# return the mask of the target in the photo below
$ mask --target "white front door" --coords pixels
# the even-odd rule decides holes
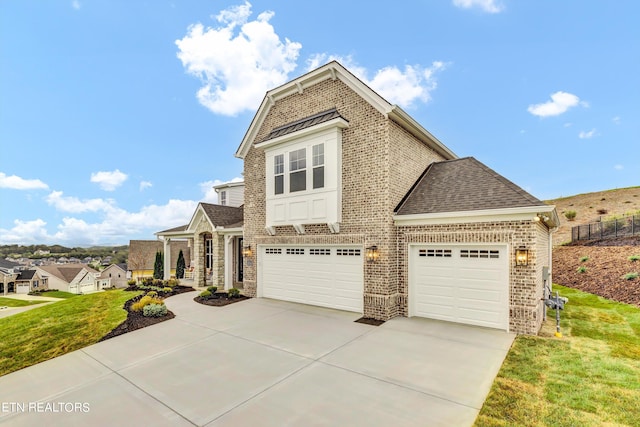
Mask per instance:
[[[509,324],[509,267],[507,245],[464,245],[430,244],[428,245],[411,245],[409,265],[409,315],[508,330]]]
[[[260,245],[258,257],[259,282],[258,287],[258,296],[363,313],[363,264],[364,254],[361,246],[295,245]]]

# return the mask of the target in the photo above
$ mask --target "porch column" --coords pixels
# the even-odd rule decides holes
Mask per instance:
[[[229,235],[225,235],[225,244],[224,248],[225,266],[224,289],[227,290],[233,287],[233,279],[232,281],[233,274],[233,270],[235,266],[233,262],[233,236]]]
[[[171,264],[170,243],[170,239],[166,237],[163,237],[164,249],[164,280],[169,280],[171,275]]]

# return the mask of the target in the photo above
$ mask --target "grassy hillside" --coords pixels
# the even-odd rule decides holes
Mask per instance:
[[[636,187],[632,187],[587,193],[545,201],[545,203],[555,205],[560,219],[560,227],[553,237],[554,245],[566,243],[571,240],[571,227],[578,225],[596,222],[614,215],[618,216],[621,215],[640,211],[640,186]],[[571,210],[576,212],[576,217],[574,221],[569,221],[565,218],[564,213]]]

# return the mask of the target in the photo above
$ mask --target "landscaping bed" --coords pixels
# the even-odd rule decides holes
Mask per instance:
[[[106,335],[98,341],[102,341],[139,329],[149,326],[174,318],[175,314],[167,310],[167,314],[160,317],[148,317],[144,315],[142,311],[135,311],[131,308],[133,304],[143,299],[144,293],[126,301],[123,308],[127,311],[127,318],[120,324]],[[165,291],[161,290],[157,291],[158,296],[164,299],[171,296],[195,290],[191,287],[178,285],[171,288],[171,291]],[[136,285],[125,288],[125,291],[146,291]]]
[[[229,297],[227,293],[221,292],[216,292],[208,297],[198,296],[194,298],[194,301],[204,305],[219,307],[224,306],[249,299],[249,297],[243,295],[239,295],[235,297]]]
[[[553,255],[553,282],[559,284],[591,293],[616,301],[635,305],[640,307],[640,277],[633,278],[633,273],[640,273],[640,260],[633,261],[633,257],[640,256],[640,246],[563,246],[554,248]]]

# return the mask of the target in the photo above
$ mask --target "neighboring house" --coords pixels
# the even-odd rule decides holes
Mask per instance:
[[[78,294],[84,294],[98,291],[97,283],[97,279],[100,273],[86,265],[78,263],[79,264],[49,265],[36,268],[40,276],[48,280],[48,288]]]
[[[17,268],[21,266],[19,263],[10,261],[4,259],[0,259],[0,296],[15,292],[15,280],[21,272]]]
[[[97,289],[102,290],[108,288],[127,288],[127,266],[118,264],[111,264],[101,272],[97,279]]]
[[[165,249],[163,242],[158,240],[131,240],[129,246],[129,253],[127,265],[128,271],[131,278],[137,280],[147,277],[153,277],[155,258],[158,251],[163,252]],[[191,250],[187,241],[176,241],[167,252],[169,259],[174,260],[170,263],[165,264],[165,276],[175,276],[175,272],[179,251],[182,250],[186,265],[189,265],[191,257]]]
[[[183,226],[155,233],[164,242],[165,264],[165,278],[169,277],[167,273],[167,266],[175,266],[177,261],[176,244],[185,244],[185,240],[192,250],[191,263],[186,259],[187,272],[185,278],[193,280],[197,286],[204,286],[213,285],[225,290],[233,287],[242,288],[243,276],[242,238],[243,210],[241,205],[244,201],[240,197],[243,193],[243,183],[228,183],[213,187],[218,191],[230,191],[229,198],[225,201],[234,205],[223,205],[204,203],[198,205],[189,223]],[[171,248],[171,257],[166,257],[167,247]]]
[[[243,284],[246,295],[291,301],[359,312],[366,317],[386,320],[396,316],[417,316],[489,327],[518,333],[537,334],[542,322],[544,283],[551,284],[551,233],[559,223],[555,208],[547,205],[473,158],[459,158],[398,106],[389,103],[337,62],[332,62],[268,92],[235,154],[244,161],[244,226],[233,234],[233,239],[244,239]],[[214,248],[229,250],[216,235],[233,226],[216,223],[202,203],[185,230],[199,237],[194,242],[195,259],[201,259],[207,236],[212,235]],[[213,273],[227,284],[227,268],[213,265]],[[156,234],[171,239],[171,230]]]
[[[41,276],[37,270],[22,270],[15,280],[16,291],[15,292],[19,294],[28,294],[29,292],[47,290],[48,288],[47,284],[48,280],[47,277]]]

